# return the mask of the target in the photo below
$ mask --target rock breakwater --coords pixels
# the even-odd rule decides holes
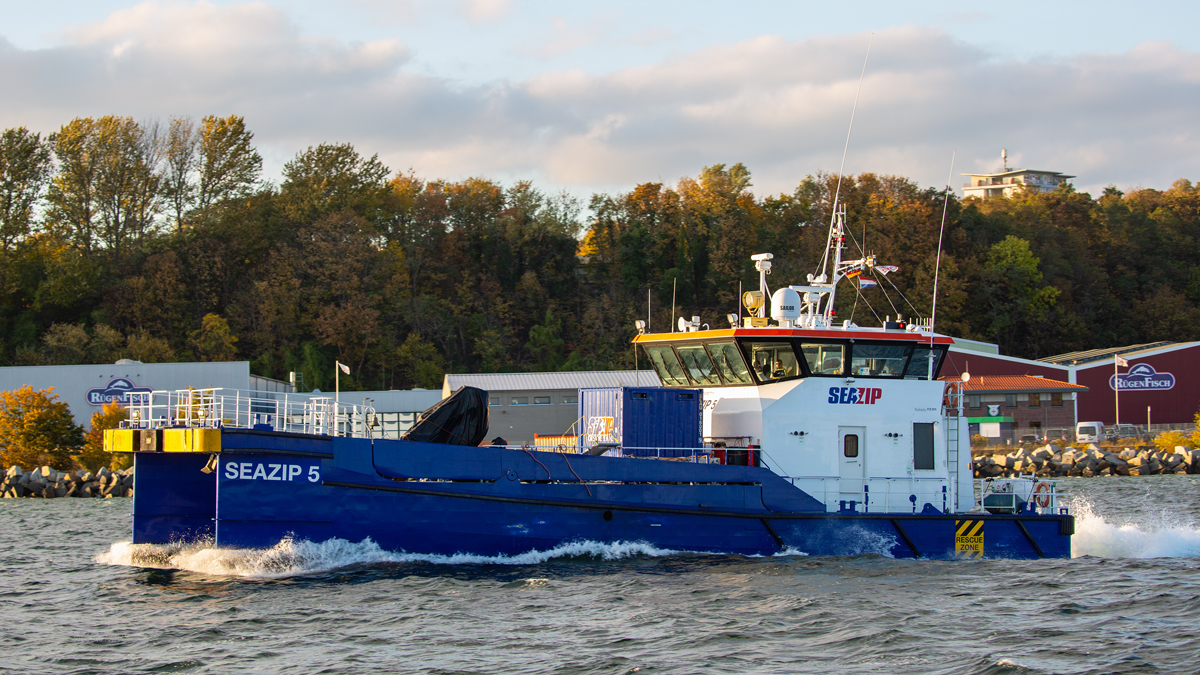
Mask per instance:
[[[1048,445],[1037,448],[1022,448],[1008,453],[976,454],[972,462],[975,478],[1012,477],[1022,473],[1048,477],[1138,476],[1169,474],[1200,474],[1200,451],[1189,447],[1179,446],[1172,449],[1163,449],[1151,446],[1118,448],[1101,448],[1093,443],[1083,448],[1064,447]]]
[[[0,495],[4,498],[59,498],[66,497],[89,498],[129,497],[133,496],[134,468],[112,471],[104,467],[95,473],[84,470],[73,472],[58,471],[48,466],[26,472],[19,466],[12,466],[5,472],[3,482],[0,486]]]

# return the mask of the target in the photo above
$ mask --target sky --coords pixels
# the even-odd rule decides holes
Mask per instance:
[[[1040,4],[925,2],[692,1],[352,0],[243,1],[0,0],[0,128],[23,127],[48,134],[75,117],[114,114],[144,120],[236,114],[243,116],[265,161],[266,178],[278,181],[282,164],[310,145],[347,142],[393,169],[428,179],[488,178],[507,184],[527,178],[546,191],[565,190],[585,200],[594,192],[621,193],[643,182],[673,183],[714,164],[745,163],[760,196],[791,192],[807,174],[839,171],[845,149],[845,172],[905,175],[924,187],[963,186],[963,172],[999,171],[1001,148],[1007,149],[1010,167],[1064,172],[1078,189],[1097,194],[1106,187],[1167,189],[1177,178],[1200,179],[1200,2],[1061,2]]]

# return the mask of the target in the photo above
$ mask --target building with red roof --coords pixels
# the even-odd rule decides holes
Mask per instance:
[[[1042,376],[1026,375],[977,375],[972,374],[964,384],[965,408],[972,435],[982,435],[994,441],[1011,441],[1031,433],[1043,440],[1048,435],[1053,439],[1072,438],[1076,424],[1074,400],[1078,394],[1088,391],[1088,387]],[[951,375],[941,379],[959,379]]]
[[[1161,342],[1068,353],[1036,360],[1001,355],[996,345],[957,338],[940,373],[948,379],[958,379],[966,372],[973,379],[982,378],[989,382],[993,376],[1033,376],[1083,386],[1069,399],[1075,421],[1099,421],[1109,426],[1116,423],[1154,426],[1156,431],[1166,428],[1191,425],[1200,405],[1200,342],[1179,343]],[[1042,428],[1054,428],[1043,423]]]

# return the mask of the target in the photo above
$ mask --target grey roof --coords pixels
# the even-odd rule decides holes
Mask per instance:
[[[559,390],[573,390],[581,388],[593,388],[627,386],[662,386],[654,370],[625,371],[597,371],[477,374],[446,374],[442,394],[447,395],[462,386],[472,386],[488,391]]]
[[[1039,359],[1041,361],[1061,365],[1068,365],[1072,363],[1083,364],[1097,361],[1117,355],[1125,356],[1154,351],[1159,349],[1177,344],[1173,342],[1166,341],[1162,342],[1149,343],[1119,347],[1090,350],[1073,352]]]

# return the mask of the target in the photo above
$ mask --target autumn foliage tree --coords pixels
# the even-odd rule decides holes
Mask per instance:
[[[522,180],[507,184],[477,176],[452,181],[391,172],[375,155],[345,143],[321,143],[302,150],[284,166],[278,188],[261,180],[261,157],[242,116],[213,115],[142,124],[123,117],[76,118],[45,139],[19,127],[0,134],[0,364],[246,359],[255,373],[282,379],[299,370],[310,388],[330,388],[335,360],[352,365],[351,386],[369,389],[436,387],[444,373],[633,368],[632,321],[649,317],[651,330],[666,330],[682,315],[716,326],[739,309],[738,294],[759,284],[750,254],[772,252],[774,283],[799,283],[820,271],[839,178],[815,169],[782,194],[756,194],[751,166],[717,163],[673,182],[641,182],[625,192],[592,195],[587,201]],[[1155,341],[1200,339],[1200,190],[1186,179],[1164,189],[1106,190],[1096,198],[1065,185],[1048,194],[1031,190],[1003,198],[961,200],[899,176],[866,173],[841,178],[839,204],[846,211],[847,257],[875,253],[880,263],[899,267],[866,290],[843,282],[836,306],[837,318],[874,326],[890,316],[929,317],[943,207],[947,215],[939,274],[938,327],[951,335],[999,343],[1004,354],[1038,358],[1068,351]]]
[[[103,441],[104,430],[119,428],[120,423],[128,419],[128,409],[115,402],[105,403],[100,411],[93,413],[90,422],[90,428],[84,433],[81,451],[72,458],[83,468],[89,471],[98,471],[101,467],[110,466],[117,468],[114,464],[127,464],[129,459],[122,459],[114,462],[114,454],[104,450]]]
[[[73,465],[72,457],[84,442],[82,428],[74,422],[68,405],[58,399],[52,388],[38,391],[27,385],[15,391],[0,392],[0,464],[7,466],[17,465],[27,468],[48,465],[63,471]]]

